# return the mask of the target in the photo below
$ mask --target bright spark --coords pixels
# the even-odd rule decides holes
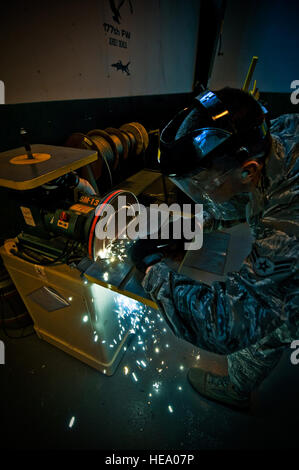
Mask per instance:
[[[69,428],[72,428],[75,421],[75,417],[73,416],[70,421],[69,424]]]
[[[137,382],[138,380],[135,373],[133,371],[132,375],[135,381]]]

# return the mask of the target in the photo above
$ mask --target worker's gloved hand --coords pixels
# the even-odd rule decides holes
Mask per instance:
[[[163,252],[162,247],[165,247],[165,243],[167,240],[138,239],[131,247],[128,252],[128,256],[131,261],[136,267],[140,271],[144,274],[148,267],[162,260],[164,256]]]
[[[184,239],[179,240],[169,239],[139,239],[129,248],[128,256],[131,261],[137,268],[140,272],[145,273],[147,268],[159,262],[164,258],[169,261],[172,260],[179,263],[183,258],[184,252]]]
[[[128,256],[131,261],[137,268],[140,272],[145,273],[147,268],[157,263],[165,257],[168,261],[172,260],[178,262],[180,262],[183,256],[184,250],[184,245],[187,240],[183,238],[177,239],[175,235],[175,227],[173,221],[168,223],[168,238],[163,238],[161,228],[154,234],[158,238],[153,238],[147,233],[148,238],[140,238],[129,248]]]

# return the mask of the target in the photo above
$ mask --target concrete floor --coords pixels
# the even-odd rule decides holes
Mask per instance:
[[[153,355],[153,360],[148,368],[142,371],[135,368],[139,381],[135,382],[130,375],[124,375],[122,367],[135,365],[137,355],[131,345],[114,375],[110,377],[105,376],[56,348],[34,336],[18,340],[9,340],[0,332],[6,347],[6,364],[1,367],[1,398],[0,405],[1,427],[1,447],[19,449],[154,449],[159,450],[234,449],[295,448],[298,444],[298,433],[296,429],[299,407],[298,402],[299,366],[291,365],[288,350],[274,372],[267,378],[254,398],[252,409],[246,413],[232,410],[201,397],[192,389],[186,379],[187,368],[198,364],[219,373],[225,370],[223,358],[197,350],[185,342],[177,339],[168,331],[160,341],[160,355]],[[169,367],[159,374],[156,370],[160,365],[162,359]],[[155,392],[152,384],[161,380],[160,392]],[[75,420],[72,428],[68,427],[73,416]],[[173,414],[167,409],[170,404],[173,409]],[[162,348],[168,341],[169,348]],[[200,360],[195,359],[200,353]]]
[[[190,366],[199,365],[220,374],[226,371],[225,358],[198,349],[173,335],[165,324],[154,311],[151,317],[156,319],[156,344],[149,337],[147,353],[141,353],[137,337],[133,337],[131,343],[114,375],[110,377],[104,375],[42,340],[35,335],[20,339],[8,339],[0,329],[0,339],[5,342],[6,364],[0,367],[1,386],[0,417],[0,447],[18,449],[49,449],[164,450],[275,449],[296,448],[298,444],[297,420],[299,415],[298,391],[299,387],[299,366],[292,365],[290,359],[291,349],[287,349],[278,366],[254,394],[252,408],[247,412],[239,412],[208,400],[198,395],[187,382],[186,373]],[[145,369],[137,367],[136,360],[146,359],[148,365]],[[124,366],[130,367],[130,374],[124,374]],[[138,382],[130,375],[135,371]],[[71,428],[70,423],[73,416],[75,420]],[[159,384],[159,391],[154,386],[155,382]],[[160,353],[154,352],[157,346]]]

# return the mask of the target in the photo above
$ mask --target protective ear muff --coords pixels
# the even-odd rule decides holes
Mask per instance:
[[[241,177],[244,179],[250,174],[248,170],[246,170],[242,172]]]
[[[253,166],[255,166],[258,171],[260,171],[262,167],[257,161],[253,160],[246,162],[243,166],[243,170],[241,175],[242,179],[244,179],[250,175],[250,171],[246,169],[246,167]]]

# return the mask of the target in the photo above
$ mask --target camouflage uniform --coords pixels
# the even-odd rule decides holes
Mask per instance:
[[[144,289],[149,292],[158,305],[173,332],[178,336],[201,348],[220,354],[228,355],[229,377],[239,391],[249,392],[260,384],[278,362],[284,349],[295,339],[299,339],[299,279],[298,244],[297,239],[299,232],[299,158],[299,114],[280,116],[271,123],[271,134],[273,138],[273,149],[264,167],[264,173],[255,195],[249,201],[246,207],[246,218],[255,239],[250,255],[246,258],[239,272],[230,272],[224,282],[215,282],[210,286],[195,281],[174,271],[163,261],[153,266],[143,281]],[[213,229],[221,228],[221,221],[214,223]]]

